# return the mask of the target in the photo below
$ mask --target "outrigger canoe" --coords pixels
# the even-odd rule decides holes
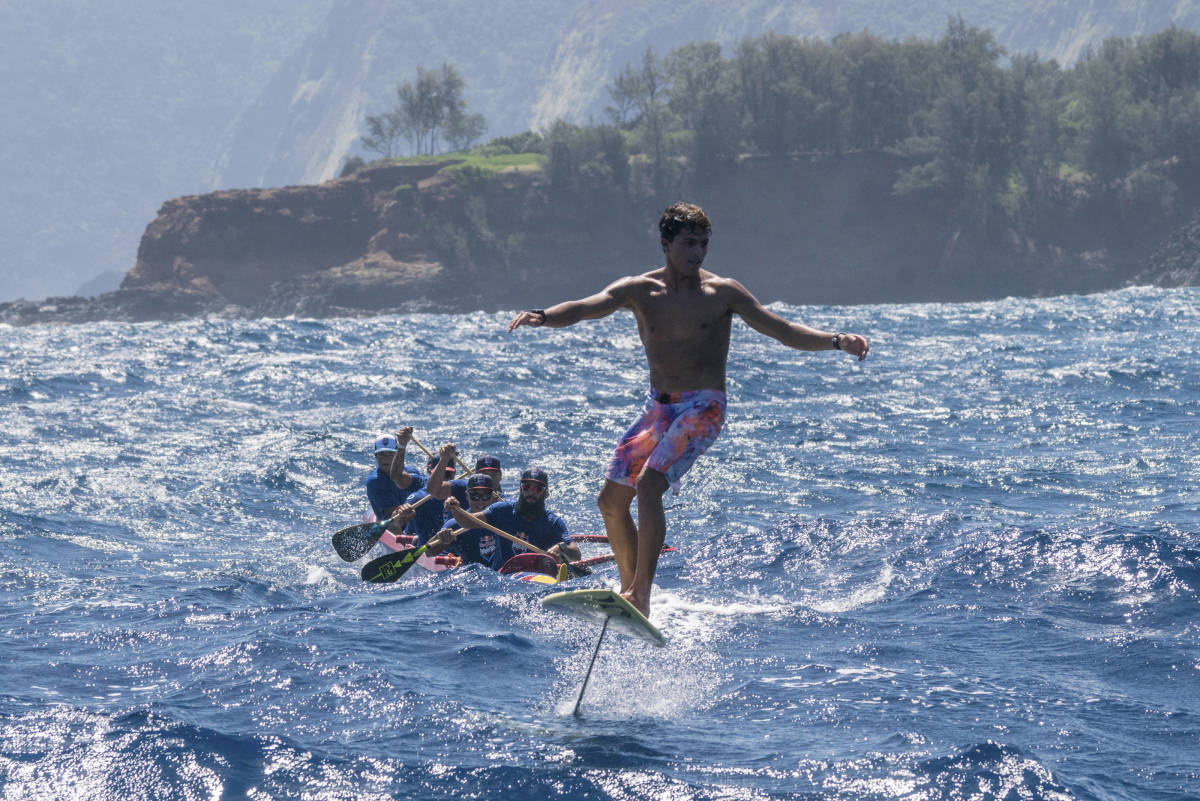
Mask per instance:
[[[363,580],[372,583],[390,583],[395,581],[412,566],[421,565],[430,571],[439,572],[461,565],[461,559],[451,555],[425,556],[423,547],[415,547],[415,538],[408,535],[393,535],[389,532],[380,540],[392,552],[376,558],[363,567],[361,573]],[[585,575],[590,567],[616,560],[611,553],[570,562],[570,571],[547,555],[536,553],[524,553],[512,557],[501,569],[500,574],[515,580],[546,584],[556,584],[568,580],[572,574]],[[663,554],[678,550],[669,546],[662,549]]]

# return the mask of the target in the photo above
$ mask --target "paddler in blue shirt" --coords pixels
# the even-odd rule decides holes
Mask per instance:
[[[376,465],[365,481],[366,492],[374,514],[377,520],[384,520],[395,514],[411,495],[425,487],[427,481],[415,471],[404,467],[406,447],[411,438],[413,429],[406,426],[394,435],[383,434],[376,438],[374,449]],[[412,519],[411,514],[403,514],[388,527],[395,533],[400,533],[407,522]]]
[[[569,541],[566,523],[557,515],[546,510],[545,503],[548,496],[548,475],[541,468],[529,468],[522,473],[518,500],[497,502],[487,508],[482,516],[488,523],[519,538],[548,553],[556,559],[574,561],[581,557],[578,545]],[[491,567],[498,571],[511,556],[527,550],[503,538],[492,557]],[[446,508],[460,526],[469,528],[475,524],[463,514],[461,505],[447,499]]]
[[[491,477],[493,482],[495,491],[499,497],[503,497],[503,492],[501,483],[502,479],[501,461],[496,457],[491,455],[486,455],[477,459],[474,470],[474,474],[482,474]]]
[[[428,543],[427,554],[433,556],[448,551],[461,558],[464,564],[476,563],[492,566],[494,556],[502,538],[485,528],[473,528],[456,536],[453,532],[457,522],[449,515],[442,529]],[[467,480],[467,494],[470,512],[478,516],[494,503],[501,500],[491,476],[483,473],[476,473]],[[448,511],[456,501],[450,497],[445,504]]]
[[[420,546],[426,544],[443,526],[446,516],[443,504],[447,499],[453,497],[462,505],[468,505],[466,480],[455,478],[454,458],[457,453],[456,447],[450,443],[443,445],[438,456],[430,458],[427,463],[429,474],[425,488],[409,496],[408,502],[414,505],[428,494],[434,498],[416,508],[415,515],[404,529],[405,533],[416,535]]]

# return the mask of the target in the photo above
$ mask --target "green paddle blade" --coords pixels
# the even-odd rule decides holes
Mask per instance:
[[[367,553],[379,540],[386,529],[386,523],[365,523],[343,529],[333,534],[331,539],[333,547],[341,559],[348,562],[356,560]]]
[[[415,564],[417,560],[425,551],[427,546],[423,545],[419,547],[407,549],[383,556],[370,561],[362,568],[361,575],[363,581],[374,583],[391,583],[397,580]]]

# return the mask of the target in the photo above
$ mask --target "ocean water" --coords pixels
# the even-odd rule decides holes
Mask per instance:
[[[1067,799],[1196,799],[1200,790],[1200,290],[1132,289],[1094,296],[947,305],[775,308],[789,318],[870,336],[870,359],[791,351],[735,323],[726,429],[668,504],[669,542],[680,549],[661,562],[651,613],[670,641],[664,650],[625,637],[607,637],[578,718],[570,714],[597,630],[538,606],[545,589],[472,568],[434,575],[415,569],[394,585],[367,585],[330,549],[329,534],[359,520],[374,433],[409,423],[421,443],[501,456],[511,491],[518,467],[539,464],[552,474],[551,506],[580,534],[603,529],[593,499],[614,441],[638,412],[647,377],[635,329],[627,314],[562,330],[503,332],[507,315],[417,315],[355,320],[208,321],[0,329],[0,798],[7,799]],[[610,566],[589,581],[614,583]]]

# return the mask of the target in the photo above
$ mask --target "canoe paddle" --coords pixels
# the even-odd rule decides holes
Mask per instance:
[[[340,558],[348,562],[354,561],[367,553],[375,545],[391,523],[398,518],[398,514],[385,520],[372,523],[364,523],[342,529],[332,535],[331,541]],[[434,496],[427,495],[412,505],[414,509]]]
[[[485,528],[527,550],[554,558],[554,556],[546,551],[489,523],[484,519],[465,510],[460,507],[458,511],[463,514],[479,528]],[[560,561],[560,580],[566,579],[562,574],[564,569],[572,578],[587,574],[586,568],[580,569],[574,568],[570,562],[566,561],[564,556]]]
[[[605,563],[615,561],[615,555],[610,553],[571,562],[570,564],[577,568],[583,568]],[[672,552],[677,552],[677,548],[668,546],[664,546],[660,552],[660,555]]]
[[[368,562],[362,569],[360,574],[363,581],[373,583],[389,583],[394,582],[407,572],[426,551],[427,545],[407,549],[382,556]]]
[[[374,583],[389,583],[394,582],[407,572],[426,551],[428,543],[418,547],[406,549],[382,556],[368,562],[362,569],[360,574],[363,581]],[[456,536],[469,530],[465,528],[458,528],[451,533]]]
[[[410,440],[415,444],[431,459],[437,458],[434,453],[433,453],[414,437],[410,437]],[[464,472],[464,476],[474,473],[475,471],[467,466],[456,453],[455,453],[454,459],[463,470]]]

